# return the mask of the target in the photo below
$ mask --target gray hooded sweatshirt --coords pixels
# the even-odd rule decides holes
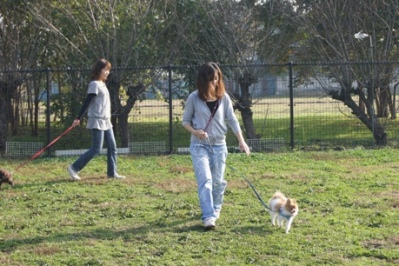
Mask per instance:
[[[225,145],[226,143],[225,136],[228,129],[226,125],[226,122],[234,133],[241,131],[239,123],[235,115],[231,100],[227,92],[219,102],[219,106],[208,126],[208,122],[212,114],[205,101],[201,100],[198,95],[198,91],[196,90],[189,95],[185,103],[185,107],[182,122],[183,126],[190,123],[194,129],[197,130],[201,129],[205,131],[205,127],[209,138],[209,144],[216,145]],[[193,143],[200,142],[199,138],[192,134],[190,140]]]

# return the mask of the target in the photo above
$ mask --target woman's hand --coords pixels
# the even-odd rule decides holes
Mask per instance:
[[[248,146],[245,141],[240,141],[239,143],[239,147],[240,151],[245,152],[248,157],[250,154],[250,150]]]
[[[198,130],[196,130],[192,133],[201,140],[208,138],[208,136],[207,132],[204,131],[200,129]]]
[[[198,139],[202,140],[208,138],[208,136],[207,132],[206,132],[201,129],[199,129],[197,130],[192,127],[191,124],[187,123],[188,124],[183,125],[185,129],[193,135],[197,137]]]
[[[73,127],[75,127],[80,124],[80,120],[79,119],[75,119],[72,124]]]
[[[247,156],[250,155],[250,150],[242,135],[241,131],[238,131],[236,134],[237,139],[239,144],[239,147],[240,151],[245,152]]]

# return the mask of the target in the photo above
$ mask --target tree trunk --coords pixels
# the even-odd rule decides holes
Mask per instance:
[[[34,80],[33,84],[34,88],[34,100],[33,105],[34,111],[33,109],[34,119],[34,124],[33,129],[32,136],[38,136],[39,128],[39,117],[40,101],[39,97],[40,97],[39,81],[38,80]]]
[[[118,125],[119,133],[121,140],[121,147],[128,147],[129,139],[129,126],[128,121],[129,113],[121,113],[118,117]],[[115,133],[117,133],[116,131]]]
[[[333,99],[341,101],[352,110],[352,113],[372,132],[374,140],[376,145],[381,146],[385,146],[387,143],[387,134],[383,125],[380,124],[378,120],[376,115],[373,115],[371,111],[368,111],[368,115],[354,102],[353,98],[348,95],[343,96],[345,90],[341,90],[341,94],[336,94],[332,95]],[[372,110],[371,105],[371,101],[364,101],[367,110],[371,110]]]
[[[392,114],[391,119],[396,119],[397,115],[396,114],[396,89],[399,84],[399,83],[397,83],[394,85],[394,89],[392,99],[392,108],[391,106],[392,110],[391,112]]]
[[[16,90],[16,88],[22,84],[21,80],[12,77],[5,81],[0,81],[0,154],[4,154],[6,150],[6,145],[10,120],[10,116],[12,115],[12,101],[13,95]]]
[[[128,119],[130,112],[133,108],[135,104],[136,101],[139,100],[139,96],[145,91],[145,88],[143,84],[139,83],[138,85],[134,86],[128,86],[127,89],[126,93],[129,97],[125,105],[126,106],[121,107],[120,110],[119,122],[120,124],[120,131],[121,143],[122,147],[128,147],[128,143],[130,139],[129,136],[129,130]]]
[[[234,107],[240,111],[244,126],[244,128],[247,139],[258,139],[260,135],[256,135],[255,128],[253,121],[253,113],[251,109],[252,103],[251,99],[251,95],[249,91],[249,87],[257,81],[250,72],[246,71],[239,79],[240,88],[241,92],[241,95],[234,94],[235,98],[236,102],[235,101]]]
[[[8,92],[9,94],[7,98],[10,98],[6,100],[7,108],[6,115],[7,113],[7,122],[9,123],[10,127],[11,134],[12,136],[16,136],[18,134],[17,125],[14,114],[13,106],[11,102],[12,94],[13,94],[10,89],[12,88],[10,87],[8,87],[9,92]],[[9,84],[8,86],[10,86]]]
[[[377,88],[375,95],[376,105],[377,106],[376,111],[377,117],[388,117],[389,104],[391,95],[390,94],[389,89],[385,88]]]
[[[255,133],[255,129],[253,121],[253,113],[251,109],[252,108],[243,108],[240,110],[244,126],[246,134],[247,139],[257,139],[260,137]]]
[[[126,93],[128,95],[128,99],[125,105],[122,105],[121,100],[119,96],[120,82],[118,78],[109,74],[108,79],[107,86],[110,92],[111,101],[112,109],[112,114],[113,114],[111,119],[114,127],[114,131],[115,135],[119,135],[121,142],[121,147],[128,147],[129,139],[129,129],[128,120],[130,112],[134,106],[135,102],[139,99],[140,94],[144,92],[145,88],[140,82],[137,86],[128,86]]]
[[[6,150],[6,145],[8,128],[6,100],[2,92],[0,95],[0,154],[4,154]],[[3,91],[4,87],[0,87],[0,90]]]
[[[363,100],[359,97],[359,107],[361,111],[365,112],[365,104]]]
[[[18,135],[19,133],[19,127],[21,122],[20,115],[21,115],[20,110],[20,106],[21,102],[20,99],[21,94],[21,90],[20,88],[16,88],[14,98],[13,104],[14,104],[13,110],[14,114],[13,116],[14,118],[14,122],[13,133],[14,135]]]

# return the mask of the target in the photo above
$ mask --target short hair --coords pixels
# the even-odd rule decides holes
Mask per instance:
[[[91,75],[91,80],[98,80],[100,76],[102,69],[106,67],[109,70],[111,70],[111,63],[105,59],[98,59],[94,65],[93,64]]]
[[[202,65],[199,69],[197,77],[197,83],[196,83],[199,94],[200,99],[205,101],[206,100],[207,100],[209,96],[213,96],[217,98],[217,99],[221,99],[224,96],[225,92],[225,87],[223,79],[223,75],[221,70],[217,64],[218,63],[212,62],[207,62]],[[209,91],[208,89],[210,80],[211,81],[213,81],[216,74],[218,74],[219,78],[218,83],[215,89],[215,95],[209,95]]]

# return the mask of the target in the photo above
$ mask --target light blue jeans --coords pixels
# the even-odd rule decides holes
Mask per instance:
[[[114,135],[112,128],[108,130],[104,130],[92,129],[92,147],[79,157],[72,165],[73,169],[78,172],[84,168],[88,162],[94,158],[95,156],[99,154],[103,146],[104,138],[107,146],[107,175],[112,178],[116,173],[116,143]]]
[[[190,151],[197,183],[199,200],[202,214],[201,219],[203,221],[209,218],[217,218],[214,210],[220,210],[222,207],[225,189],[226,189],[227,183],[224,177],[227,155],[228,153],[226,145],[211,145],[199,143],[190,143]]]

